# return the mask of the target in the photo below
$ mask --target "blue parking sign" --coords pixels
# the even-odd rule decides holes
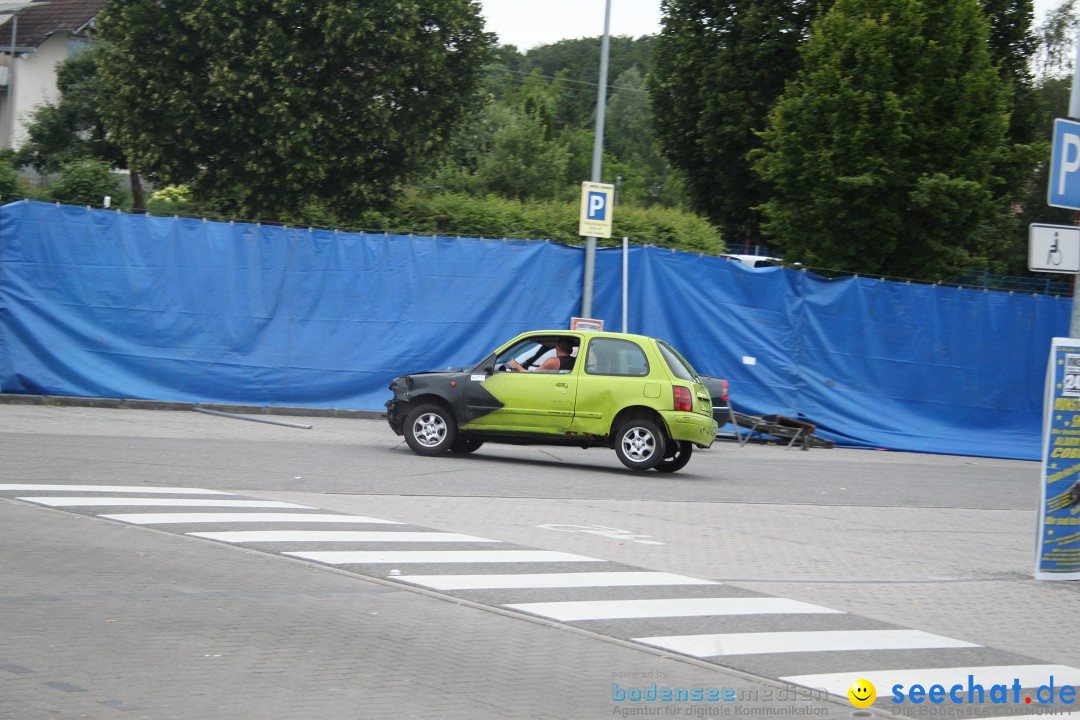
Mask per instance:
[[[1080,122],[1058,118],[1054,123],[1053,144],[1047,202],[1049,206],[1080,210]]]

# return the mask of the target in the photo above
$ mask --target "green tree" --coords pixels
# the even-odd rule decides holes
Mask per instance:
[[[416,192],[425,196],[440,193],[491,195],[524,201],[577,200],[581,182],[591,175],[599,38],[586,38],[534,48],[522,56],[513,46],[501,46],[496,52],[499,61],[488,66],[485,84],[491,101],[480,111],[471,116],[448,145],[444,159],[432,175],[415,183]],[[621,38],[613,44],[613,67],[625,67],[610,87],[603,180],[616,183],[621,176],[619,201],[625,205],[649,206],[657,204],[672,207],[681,205],[681,187],[652,137],[649,99],[642,76],[648,63],[651,38],[636,40]],[[569,111],[585,99],[576,117]]]
[[[54,173],[60,171],[62,167],[80,159],[95,158],[116,169],[127,169],[128,165],[123,152],[109,137],[100,114],[101,96],[101,84],[97,66],[97,46],[91,46],[74,54],[57,66],[57,88],[60,96],[56,103],[45,102],[33,109],[27,129],[27,139],[16,155],[16,163],[21,166],[30,165],[40,173]],[[129,175],[136,211],[142,210],[143,195],[139,174],[132,170]]]
[[[1004,76],[1012,79],[1025,80],[1031,77],[1030,61],[1038,46],[1039,42],[1032,30],[1034,12],[1032,0],[979,0],[990,24],[988,45],[994,64],[1000,68]]]
[[[526,110],[510,113],[508,121],[494,134],[492,150],[480,159],[477,169],[477,178],[482,188],[502,197],[520,200],[549,200],[557,197],[566,190],[566,170],[569,160],[569,153],[565,145],[553,139],[542,112]]]
[[[72,161],[62,166],[59,179],[52,183],[47,190],[48,197],[53,200],[69,204],[101,206],[105,197],[110,197],[114,205],[124,205],[129,198],[124,197],[121,183],[107,163],[95,158],[85,158]]]
[[[816,23],[802,53],[803,68],[777,104],[764,137],[765,149],[754,153],[757,171],[776,188],[773,198],[764,205],[768,232],[789,258],[822,268],[919,278],[949,277],[983,262],[979,228],[996,216],[993,169],[1000,159],[1007,125],[1007,90],[991,62],[987,41],[989,23],[975,0],[838,0],[830,12]]]
[[[27,129],[27,139],[16,155],[20,163],[30,165],[40,173],[56,172],[67,163],[90,156],[110,154],[115,151],[115,146],[103,147],[105,132],[96,109],[98,95],[97,72],[92,50],[86,50],[72,56],[57,66],[57,87],[60,97],[57,103],[44,103],[33,109]]]
[[[991,58],[1007,88],[1007,108],[1009,112],[1009,123],[1006,134],[1004,151],[994,171],[1001,181],[992,189],[999,205],[998,220],[985,227],[989,238],[996,240],[997,250],[991,250],[995,269],[1006,270],[1009,264],[1005,257],[1016,255],[1017,244],[1026,253],[1028,227],[1019,225],[1021,214],[1014,211],[1027,197],[1039,162],[1050,150],[1045,143],[1043,130],[1046,108],[1034,81],[1031,69],[1033,58],[1039,43],[1032,30],[1033,4],[1031,0],[980,0],[990,24],[989,47]]]
[[[664,27],[657,41],[649,92],[657,115],[654,130],[669,163],[682,172],[692,206],[719,225],[730,243],[759,242],[759,213],[755,208],[769,198],[769,186],[753,173],[746,154],[762,144],[756,132],[765,128],[767,114],[799,66],[798,47],[804,40],[810,21],[832,0],[663,0]]]
[[[537,73],[542,77],[558,78],[559,92],[557,103],[553,110],[556,131],[593,128],[595,116],[601,43],[599,36],[564,40],[530,49],[525,55],[520,68],[520,72]],[[616,78],[635,67],[643,77],[650,73],[653,36],[638,38],[616,36],[610,38],[608,78]],[[616,88],[610,87],[609,96]]]
[[[1076,217],[1073,211],[1047,207],[1046,202],[1049,168],[1046,160],[1049,156],[1053,118],[1066,116],[1076,33],[1080,25],[1077,0],[1066,0],[1047,12],[1043,22],[1033,31],[1035,49],[1031,52],[1031,62],[1019,69],[1033,76],[1028,84],[1015,83],[1009,138],[1018,140],[1017,126],[1033,126],[1026,165],[1020,164],[1017,175],[1009,178],[1007,166],[1002,174],[1007,180],[1005,186],[1016,193],[1008,218],[1010,222],[998,235],[1007,239],[992,265],[993,270],[1013,275],[1027,275],[1028,226],[1035,221],[1069,225]],[[1030,41],[1019,42],[1020,38],[1014,29],[1012,36],[1016,41],[1009,43],[995,42],[993,32],[991,38],[991,49],[996,57],[1002,55],[1001,48],[1016,47],[1029,50]],[[992,30],[995,21],[991,15]]]
[[[1030,179],[1023,187],[1025,194],[1019,203],[1020,211],[1016,218],[1017,229],[1014,234],[1014,240],[1003,259],[1001,270],[1009,275],[1024,275],[1031,274],[1028,268],[1028,227],[1033,223],[1046,223],[1064,225],[1075,225],[1076,211],[1068,209],[1049,207],[1047,203],[1047,193],[1050,181],[1049,172],[1049,143],[1045,143],[1046,150]],[[1037,88],[1043,106],[1048,109],[1044,114],[1041,135],[1045,138],[1051,137],[1054,118],[1067,117],[1072,78],[1068,76],[1043,77]],[[1061,280],[1061,276],[1042,275],[1055,280]]]
[[[11,201],[14,197],[26,195],[28,190],[26,184],[20,176],[17,170],[7,157],[0,158],[0,202],[6,203]]]
[[[632,67],[617,78],[607,108],[605,138],[606,149],[620,166],[616,174],[622,177],[619,201],[642,206],[677,204],[678,198],[672,196],[672,169],[662,154],[653,136],[653,116],[644,78],[637,67]]]
[[[342,214],[357,213],[386,200],[396,183],[427,164],[476,101],[492,39],[484,30],[477,4],[467,0],[344,0],[317,4],[301,0],[221,0],[211,3],[188,0],[111,0],[99,17],[99,32],[105,43],[99,64],[104,88],[102,112],[110,132],[134,165],[162,184],[189,184],[196,199],[245,217],[272,219],[295,214],[317,198]]]
[[[445,158],[433,174],[417,183],[419,190],[427,191],[480,194],[491,194],[519,200],[548,200],[567,193],[566,177],[570,154],[565,142],[555,138],[545,104],[534,97],[527,97],[517,107],[508,101],[492,101],[467,124],[450,142]]]

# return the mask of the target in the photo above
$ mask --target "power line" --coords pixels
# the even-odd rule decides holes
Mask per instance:
[[[518,71],[498,66],[487,66],[488,72],[499,72],[519,75],[527,77],[535,77],[565,83],[569,83],[587,86],[594,94],[600,83],[564,78],[555,76],[538,74],[531,72]],[[647,91],[639,89],[622,86],[608,85],[607,89],[648,95]],[[566,89],[584,91],[586,88],[568,88]]]

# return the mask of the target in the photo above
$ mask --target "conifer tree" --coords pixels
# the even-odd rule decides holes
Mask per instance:
[[[838,0],[829,13],[816,22],[802,50],[802,69],[778,102],[764,136],[765,148],[754,153],[758,173],[776,189],[764,208],[768,234],[789,259],[822,268],[925,279],[947,278],[986,261],[979,230],[999,211],[993,196],[996,164],[1001,161],[1008,119],[1007,89],[991,61],[988,45],[989,23],[977,0]]]

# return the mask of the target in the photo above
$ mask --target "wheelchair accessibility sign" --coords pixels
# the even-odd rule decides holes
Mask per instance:
[[[1038,272],[1065,273],[1080,273],[1080,227],[1037,224],[1031,224],[1029,228],[1029,254],[1028,265],[1030,270]]]
[[[607,238],[612,237],[612,224],[614,189],[614,185],[589,182],[582,182],[582,189],[579,234],[586,237]]]

